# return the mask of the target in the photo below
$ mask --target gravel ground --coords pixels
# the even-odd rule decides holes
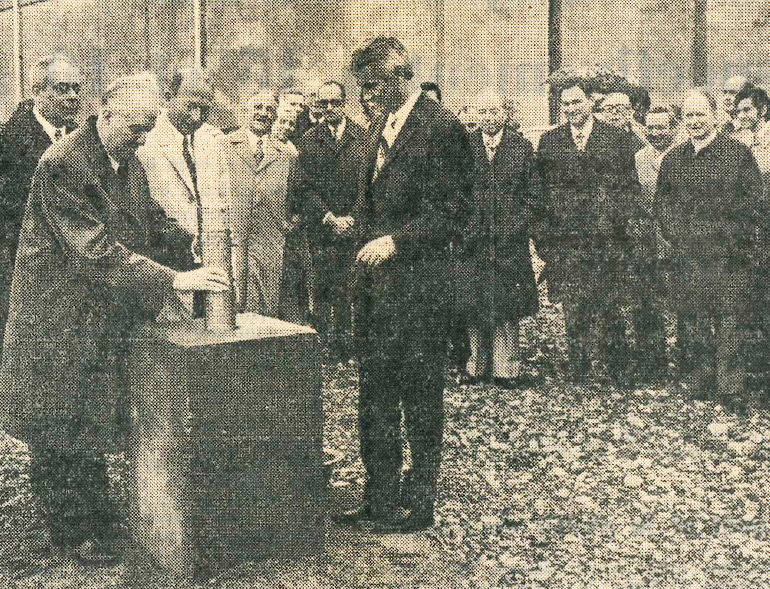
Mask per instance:
[[[665,588],[770,587],[770,545],[768,497],[770,482],[770,420],[765,413],[732,414],[711,402],[692,401],[664,387],[623,392],[602,387],[578,387],[561,384],[557,370],[563,358],[563,328],[558,308],[548,306],[524,327],[529,372],[546,377],[536,388],[512,392],[489,386],[450,386],[446,393],[445,447],[436,526],[424,534],[383,536],[327,525],[327,547],[323,556],[295,561],[271,561],[244,564],[207,584],[225,588],[422,587]],[[79,589],[108,587],[165,588],[190,586],[170,580],[146,562],[104,569],[87,569],[68,562],[38,562],[36,568],[17,568],[16,557],[45,543],[43,532],[28,488],[26,447],[7,437],[0,439],[0,588],[70,587]],[[331,510],[348,507],[360,496],[363,472],[357,453],[355,365],[325,368],[326,445],[342,454],[332,479]],[[116,494],[121,497],[124,463],[115,456],[113,466]]]

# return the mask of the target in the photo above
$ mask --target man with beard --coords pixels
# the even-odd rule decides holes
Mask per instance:
[[[362,460],[367,473],[364,500],[359,508],[338,516],[338,522],[349,525],[369,521],[381,532],[407,532],[425,529],[433,523],[443,435],[443,394],[447,344],[447,324],[451,293],[449,289],[450,243],[456,238],[470,208],[472,158],[466,133],[458,119],[441,105],[409,86],[414,72],[404,44],[392,37],[377,37],[354,52],[350,65],[366,99],[373,102],[379,115],[373,122],[359,174],[359,189],[354,215],[358,245],[355,300],[357,353],[360,361],[360,402],[359,411]],[[403,455],[401,424],[402,414],[412,460],[411,476],[401,481]]]
[[[630,386],[632,377],[625,321],[621,311],[626,283],[630,194],[638,189],[633,149],[627,133],[594,117],[585,81],[580,78],[567,79],[558,91],[566,123],[543,134],[539,146],[539,165],[549,209],[548,223],[538,243],[538,250],[545,264],[550,300],[563,302],[568,344],[570,373],[573,380],[580,381],[590,374],[594,362],[618,386]]]
[[[54,55],[41,59],[30,68],[30,76],[33,98],[21,102],[0,133],[0,201],[3,213],[2,228],[0,232],[0,342],[6,324],[12,275],[14,267],[18,237],[27,200],[32,176],[43,152],[55,142],[61,139],[75,128],[75,118],[80,110],[81,78],[79,69],[64,55]]]
[[[293,197],[309,236],[313,270],[313,293],[315,305],[314,313],[318,330],[327,340],[331,356],[338,360],[347,360],[352,353],[348,335],[352,327],[348,281],[354,257],[353,220],[352,214],[357,194],[358,170],[362,156],[365,131],[345,114],[346,92],[343,85],[335,81],[328,81],[320,87],[317,94],[318,105],[323,107],[323,123],[308,132],[302,139],[296,170]]]
[[[109,481],[104,453],[124,452],[127,410],[124,367],[126,343],[130,329],[142,320],[152,320],[166,300],[182,292],[199,291],[223,292],[229,288],[227,272],[206,267],[181,273],[154,260],[154,253],[177,228],[167,226],[162,210],[150,198],[144,172],[134,152],[155,123],[161,100],[155,78],[146,73],[117,80],[104,92],[98,117],[91,117],[84,126],[65,137],[42,156],[33,179],[19,241],[0,379],[0,424],[5,432],[28,443],[31,455],[30,482],[50,532],[52,547],[88,564],[103,564],[114,559],[114,543],[120,522],[108,494]]]
[[[296,310],[285,308],[286,301],[281,298],[287,232],[289,228],[287,197],[289,175],[297,156],[283,144],[270,135],[278,110],[278,100],[275,92],[264,88],[248,98],[246,107],[249,123],[222,139],[228,168],[231,191],[231,217],[234,252],[234,268],[237,297],[242,311],[259,313],[268,316],[297,320]]]

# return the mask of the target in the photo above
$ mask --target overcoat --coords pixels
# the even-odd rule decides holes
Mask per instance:
[[[474,209],[463,240],[459,257],[457,282],[458,292],[457,302],[459,312],[465,313],[470,321],[492,319],[494,323],[501,321],[513,321],[535,314],[538,308],[538,296],[529,244],[536,219],[543,214],[542,193],[536,170],[534,151],[530,142],[521,135],[506,129],[491,162],[485,148],[481,131],[476,131],[470,139],[475,161],[474,184]]]
[[[736,306],[745,307],[748,284],[754,265],[764,254],[759,250],[757,239],[761,226],[763,185],[760,170],[749,148],[721,132],[697,154],[690,140],[673,148],[662,161],[654,203],[654,210],[669,252],[669,291],[674,310],[710,309],[714,311],[736,311]]]
[[[584,151],[577,150],[568,123],[546,132],[540,139],[538,152],[539,168],[547,201],[548,219],[537,241],[539,253],[546,263],[545,274],[548,278],[549,296],[554,302],[566,299],[600,302],[625,290],[625,278],[632,249],[628,233],[628,225],[633,215],[635,194],[640,190],[635,165],[634,150],[627,133],[596,119]]]
[[[336,142],[325,124],[315,126],[305,134],[299,144],[300,151],[292,184],[292,205],[300,215],[309,240],[313,263],[314,295],[322,299],[338,295],[338,287],[346,283],[353,259],[355,243],[353,237],[337,236],[328,224],[323,223],[324,216],[329,212],[337,216],[352,216],[357,194],[359,169],[363,157],[365,130],[348,118],[341,138]]]
[[[221,138],[229,171],[232,235],[235,246],[235,286],[240,292],[241,310],[275,317],[279,316],[281,287],[288,222],[287,193],[289,176],[296,159],[280,142],[266,139],[263,157],[258,161],[250,146],[246,130],[242,128]]]
[[[120,447],[116,419],[125,406],[121,384],[121,360],[128,330],[138,321],[152,317],[162,306],[166,296],[175,296],[172,288],[175,272],[147,256],[166,242],[168,226],[161,210],[151,201],[141,163],[135,157],[117,174],[99,140],[94,118],[88,124],[62,139],[44,154],[35,173],[21,230],[0,374],[0,418],[2,430],[33,445],[39,444],[68,452],[99,452]]]

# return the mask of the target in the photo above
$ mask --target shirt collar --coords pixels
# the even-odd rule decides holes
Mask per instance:
[[[590,115],[586,123],[581,130],[570,124],[570,128],[573,139],[580,133],[583,137],[584,144],[585,144],[593,129],[594,125],[594,116]]]
[[[499,145],[502,139],[505,129],[505,125],[496,134],[491,136],[487,134],[482,132],[484,143],[487,148],[492,148],[496,149]]]
[[[412,94],[398,110],[388,115],[388,119],[385,130],[383,134],[386,134],[390,140],[390,145],[392,145],[412,111],[416,103],[422,94],[421,90]]]
[[[58,128],[53,125],[42,115],[37,107],[37,105],[33,105],[32,111],[36,119],[43,128],[45,132],[53,143],[56,139],[56,135],[57,131],[61,132],[62,138],[67,132],[65,127]]]
[[[346,129],[346,125],[347,117],[343,116],[341,120],[336,127],[330,126],[332,125],[327,125],[333,137],[338,140],[342,137]]]
[[[717,135],[717,131],[713,130],[706,139],[702,140],[696,140],[693,138],[691,138],[691,142],[694,148],[695,153],[698,154],[711,144]]]
[[[249,144],[252,150],[256,150],[257,147],[263,143],[264,137],[267,135],[258,135],[254,133],[252,129],[247,127],[246,132]]]

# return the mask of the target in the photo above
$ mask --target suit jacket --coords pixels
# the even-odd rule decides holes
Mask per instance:
[[[358,173],[363,155],[366,133],[361,127],[348,118],[342,137],[337,143],[325,123],[309,130],[300,143],[300,152],[291,184],[292,209],[299,214],[310,241],[313,258],[316,296],[324,296],[327,286],[338,285],[344,282],[353,259],[354,238],[336,235],[328,224],[322,222],[328,211],[338,216],[352,215],[358,192]]]
[[[360,246],[385,235],[393,236],[397,253],[377,268],[358,268],[357,304],[372,324],[387,323],[395,330],[412,329],[422,337],[431,337],[422,326],[446,311],[451,293],[448,269],[450,243],[457,238],[471,208],[471,191],[473,159],[465,129],[453,114],[429,98],[421,96],[403,125],[378,174],[374,175],[379,140],[385,123],[384,117],[374,122],[359,175],[359,189],[354,217]],[[367,328],[363,319],[358,326]]]
[[[201,126],[194,134],[194,157],[197,181],[195,186],[183,154],[180,133],[173,127],[165,112],[159,116],[155,126],[147,136],[146,143],[136,152],[146,171],[152,197],[164,210],[168,216],[190,235],[190,246],[186,250],[191,251],[193,239],[198,233],[198,221],[195,189],[197,185],[205,217],[209,211],[218,211],[229,206],[229,180],[227,176],[227,166],[220,148],[220,138],[225,136],[220,129],[208,124]]]
[[[475,321],[492,319],[492,323],[505,320],[515,320],[534,314],[538,307],[538,297],[529,245],[535,220],[543,214],[542,193],[536,168],[534,150],[530,141],[507,128],[490,162],[480,130],[473,133],[470,140],[475,159],[474,188],[474,210],[461,244],[458,280],[458,310]]]
[[[231,192],[231,217],[234,252],[235,282],[242,310],[275,317],[279,315],[284,252],[288,225],[287,192],[289,175],[297,158],[278,141],[267,138],[262,160],[257,161],[248,141],[247,131],[242,128],[221,139],[228,170]]]
[[[168,228],[163,213],[150,199],[144,172],[135,157],[123,168],[124,174],[116,174],[100,142],[94,120],[63,139],[43,155],[35,173],[21,231],[0,375],[0,418],[4,430],[32,444],[48,444],[65,451],[107,449],[114,443],[112,424],[123,392],[118,386],[117,367],[121,348],[131,325],[158,312],[167,294],[172,296],[173,270],[147,257],[166,240]]]
[[[600,298],[616,289],[622,280],[630,246],[627,230],[639,186],[635,167],[634,150],[627,133],[596,119],[584,151],[579,151],[572,138],[569,124],[565,124],[544,133],[540,139],[538,159],[548,208],[548,222],[541,228],[538,244],[540,254],[547,264],[546,271],[549,281],[549,293],[555,301],[567,296],[583,294]]]
[[[735,294],[735,289],[744,289],[751,264],[761,256],[756,239],[759,231],[763,189],[761,174],[749,148],[720,132],[712,142],[696,154],[690,141],[675,147],[665,156],[661,165],[654,205],[655,214],[660,224],[662,236],[670,245],[670,258],[673,265],[671,274],[673,299],[685,308],[709,306]]]

